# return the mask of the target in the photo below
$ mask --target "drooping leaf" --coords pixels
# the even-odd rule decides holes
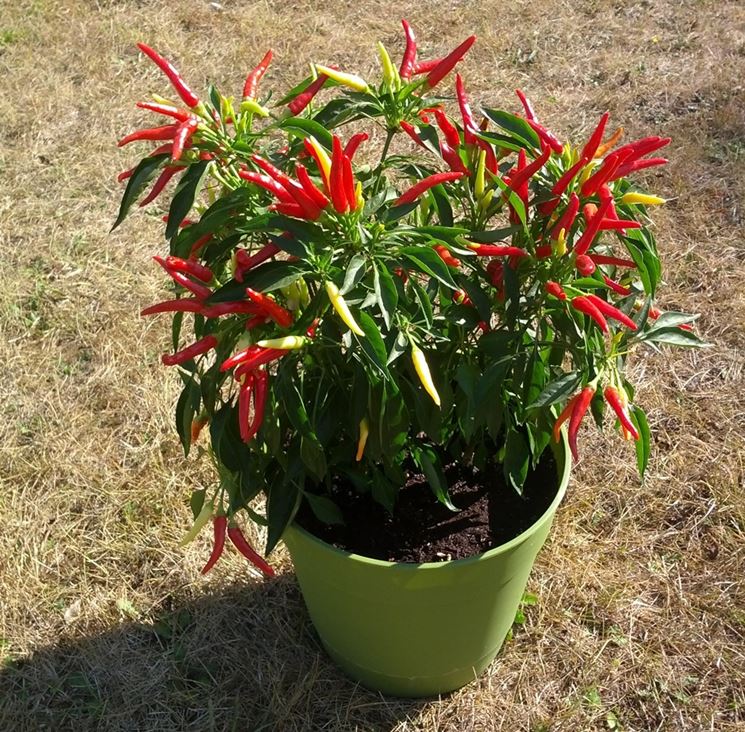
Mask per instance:
[[[178,230],[180,225],[191,209],[206,171],[211,164],[210,160],[204,160],[191,165],[182,176],[176,189],[170,206],[165,233],[166,238],[170,239]]]
[[[136,167],[132,175],[129,179],[122,198],[117,218],[111,229],[111,232],[118,227],[125,219],[131,207],[143,191],[145,187],[168,157],[168,153],[163,155],[150,156],[143,159]]]

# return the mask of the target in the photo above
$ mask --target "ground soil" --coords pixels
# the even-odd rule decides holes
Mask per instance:
[[[345,517],[345,525],[327,525],[318,520],[305,501],[296,519],[302,527],[338,548],[377,559],[404,562],[434,562],[471,557],[508,541],[523,532],[543,514],[552,501],[557,492],[556,463],[550,451],[546,451],[535,470],[530,473],[522,496],[505,484],[500,465],[486,472],[465,465],[451,464],[446,467],[451,499],[458,511],[454,512],[437,500],[421,473],[411,472],[401,491],[394,513],[390,513],[369,494],[361,494],[348,484],[335,485],[333,498]]]

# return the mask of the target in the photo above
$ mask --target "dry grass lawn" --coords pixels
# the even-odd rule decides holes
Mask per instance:
[[[257,730],[512,731],[660,730],[733,732],[745,729],[745,502],[743,498],[745,294],[745,7],[740,0],[604,0],[359,2],[156,0],[1,0],[0,7],[0,343],[2,417],[0,433],[0,730],[138,731]],[[120,191],[114,177],[136,154],[116,150],[113,142],[144,119],[133,103],[151,91],[165,93],[167,84],[133,46],[143,39],[173,58],[197,89],[210,79],[237,90],[246,70],[271,45],[279,58],[269,75],[280,90],[303,74],[310,59],[335,62],[363,74],[373,72],[376,37],[400,53],[402,15],[413,21],[426,56],[442,53],[473,31],[480,39],[463,67],[482,102],[517,109],[512,90],[519,85],[533,97],[542,116],[563,135],[585,135],[605,108],[630,134],[670,134],[669,166],[646,177],[649,188],[672,201],[654,216],[667,276],[661,305],[701,312],[700,331],[714,346],[702,352],[641,353],[633,365],[640,403],[648,410],[656,444],[647,482],[640,486],[627,444],[587,428],[584,456],[528,587],[538,600],[486,675],[468,687],[441,699],[412,702],[384,698],[348,682],[323,654],[310,626],[284,550],[276,551],[277,582],[262,583],[232,554],[205,580],[197,573],[208,549],[207,536],[183,551],[176,546],[188,520],[188,491],[213,479],[206,465],[184,461],[171,422],[177,383],[157,362],[168,338],[162,322],[140,320],[138,310],[159,297],[163,281],[148,257],[162,248],[157,208],[138,215],[109,237]]]

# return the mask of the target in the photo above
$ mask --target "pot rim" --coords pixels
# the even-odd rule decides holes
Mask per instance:
[[[286,531],[294,531],[310,541],[341,557],[372,566],[384,568],[395,568],[399,571],[435,571],[456,565],[465,566],[486,561],[490,558],[509,551],[523,542],[546,522],[551,520],[567,490],[571,468],[571,461],[566,434],[563,429],[561,442],[557,444],[551,443],[551,447],[559,464],[558,476],[559,483],[556,495],[547,509],[533,524],[509,541],[479,554],[461,559],[419,563],[411,562],[395,562],[376,559],[337,548],[310,533],[293,522],[287,527]]]

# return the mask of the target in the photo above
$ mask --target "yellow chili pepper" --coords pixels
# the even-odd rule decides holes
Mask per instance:
[[[304,347],[309,341],[308,337],[303,336],[289,335],[283,337],[271,339],[258,340],[257,345],[262,348],[284,350],[294,350]]]
[[[634,192],[628,192],[621,197],[620,202],[623,204],[638,204],[650,206],[653,205],[661,205],[666,203],[666,199],[657,196]]]
[[[205,502],[200,512],[197,516],[192,526],[180,542],[180,546],[184,546],[193,541],[210,519],[212,517],[214,509],[212,501],[205,501]]]
[[[340,293],[338,288],[332,281],[326,281],[326,289],[330,302],[342,320],[353,333],[364,338],[365,334],[354,318],[346,302]]]
[[[567,253],[566,240],[566,230],[562,227],[557,238],[552,244],[554,253],[557,256],[562,256]]]
[[[361,181],[357,181],[355,189],[355,196],[358,210],[364,206],[364,199],[362,193],[362,185]]]
[[[424,353],[417,345],[412,343],[412,359],[415,370],[424,388],[438,407],[441,405],[441,400],[433,381],[431,375]]]
[[[580,176],[579,181],[580,186],[588,180],[592,173],[595,166],[595,161],[593,160],[588,163],[583,170]]]
[[[485,172],[486,150],[480,149],[479,153],[474,184],[474,193],[477,200],[480,200],[483,196],[485,189]]]
[[[308,142],[313,148],[316,153],[323,177],[327,185],[329,185],[331,168],[331,159],[326,150],[318,141],[316,138],[311,135],[307,138]]]
[[[352,74],[341,72],[319,64],[315,64],[315,69],[318,74],[323,74],[340,84],[357,91],[366,91],[369,87],[366,81],[359,76]]]
[[[391,91],[397,91],[400,87],[400,77],[398,71],[394,66],[388,53],[382,42],[378,41],[377,47],[379,57],[383,71],[383,78],[384,82]]]
[[[355,460],[358,462],[362,459],[369,434],[369,424],[367,419],[363,418],[359,424],[359,436]]]

